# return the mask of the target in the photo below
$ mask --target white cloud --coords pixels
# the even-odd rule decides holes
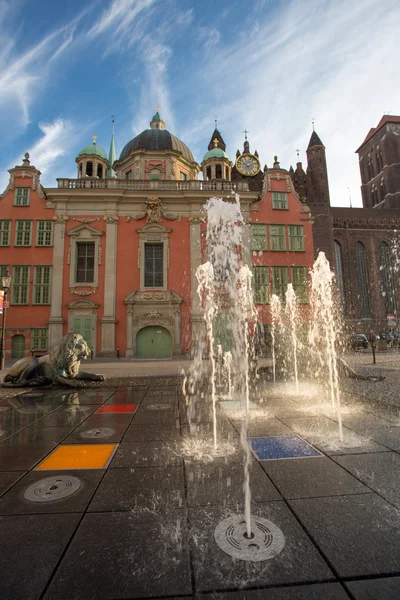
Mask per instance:
[[[204,41],[204,47],[207,52],[212,48],[218,44],[221,38],[221,32],[215,28],[200,28],[199,36],[200,40]]]

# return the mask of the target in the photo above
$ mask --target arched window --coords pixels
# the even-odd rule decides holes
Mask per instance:
[[[90,161],[86,163],[86,175],[90,177],[92,177],[93,173],[93,163]]]
[[[359,296],[359,300],[360,314],[361,318],[370,318],[371,314],[368,277],[365,247],[361,242],[357,242],[355,246],[355,263],[357,276]]]
[[[390,252],[388,244],[385,242],[381,242],[379,246],[379,256],[381,276],[382,292],[385,298],[385,302],[387,314],[394,314],[394,289],[393,282],[391,265],[390,260]]]
[[[383,176],[380,181],[381,191],[381,199],[383,200],[385,198],[386,192],[386,187],[385,182]]]
[[[206,172],[206,176],[207,180],[211,180],[211,167],[209,167],[211,166],[207,167]]]
[[[99,164],[97,167],[97,177],[101,179],[103,176],[103,169],[102,165]]]
[[[216,165],[216,179],[222,179],[222,169],[221,165]]]
[[[375,206],[379,201],[377,188],[376,188],[375,184],[373,184],[371,189],[372,205],[373,206]]]
[[[334,239],[335,266],[336,264],[336,275],[340,298],[343,307],[345,303],[345,295],[343,275],[343,266],[342,251],[340,243]]]

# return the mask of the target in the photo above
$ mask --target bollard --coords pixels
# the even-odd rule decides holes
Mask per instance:
[[[91,360],[93,360],[94,356],[94,350],[92,346],[90,350]]]

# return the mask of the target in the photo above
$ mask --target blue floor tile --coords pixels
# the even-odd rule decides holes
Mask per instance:
[[[321,453],[316,450],[304,440],[296,436],[280,436],[278,437],[265,437],[249,438],[248,441],[253,451],[260,461],[261,460],[286,459],[293,458],[321,456]]]

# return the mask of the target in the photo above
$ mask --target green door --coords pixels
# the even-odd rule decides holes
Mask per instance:
[[[137,357],[144,358],[170,358],[172,354],[172,340],[171,335],[168,330],[162,327],[154,326],[150,326],[142,329],[138,332],[136,339],[136,351]]]
[[[81,317],[77,316],[73,317],[72,328],[72,332],[81,334],[87,343],[90,349],[93,344],[92,337],[92,317]]]
[[[21,335],[15,335],[12,339],[12,358],[16,358],[19,359],[24,357],[25,351],[25,336]]]

